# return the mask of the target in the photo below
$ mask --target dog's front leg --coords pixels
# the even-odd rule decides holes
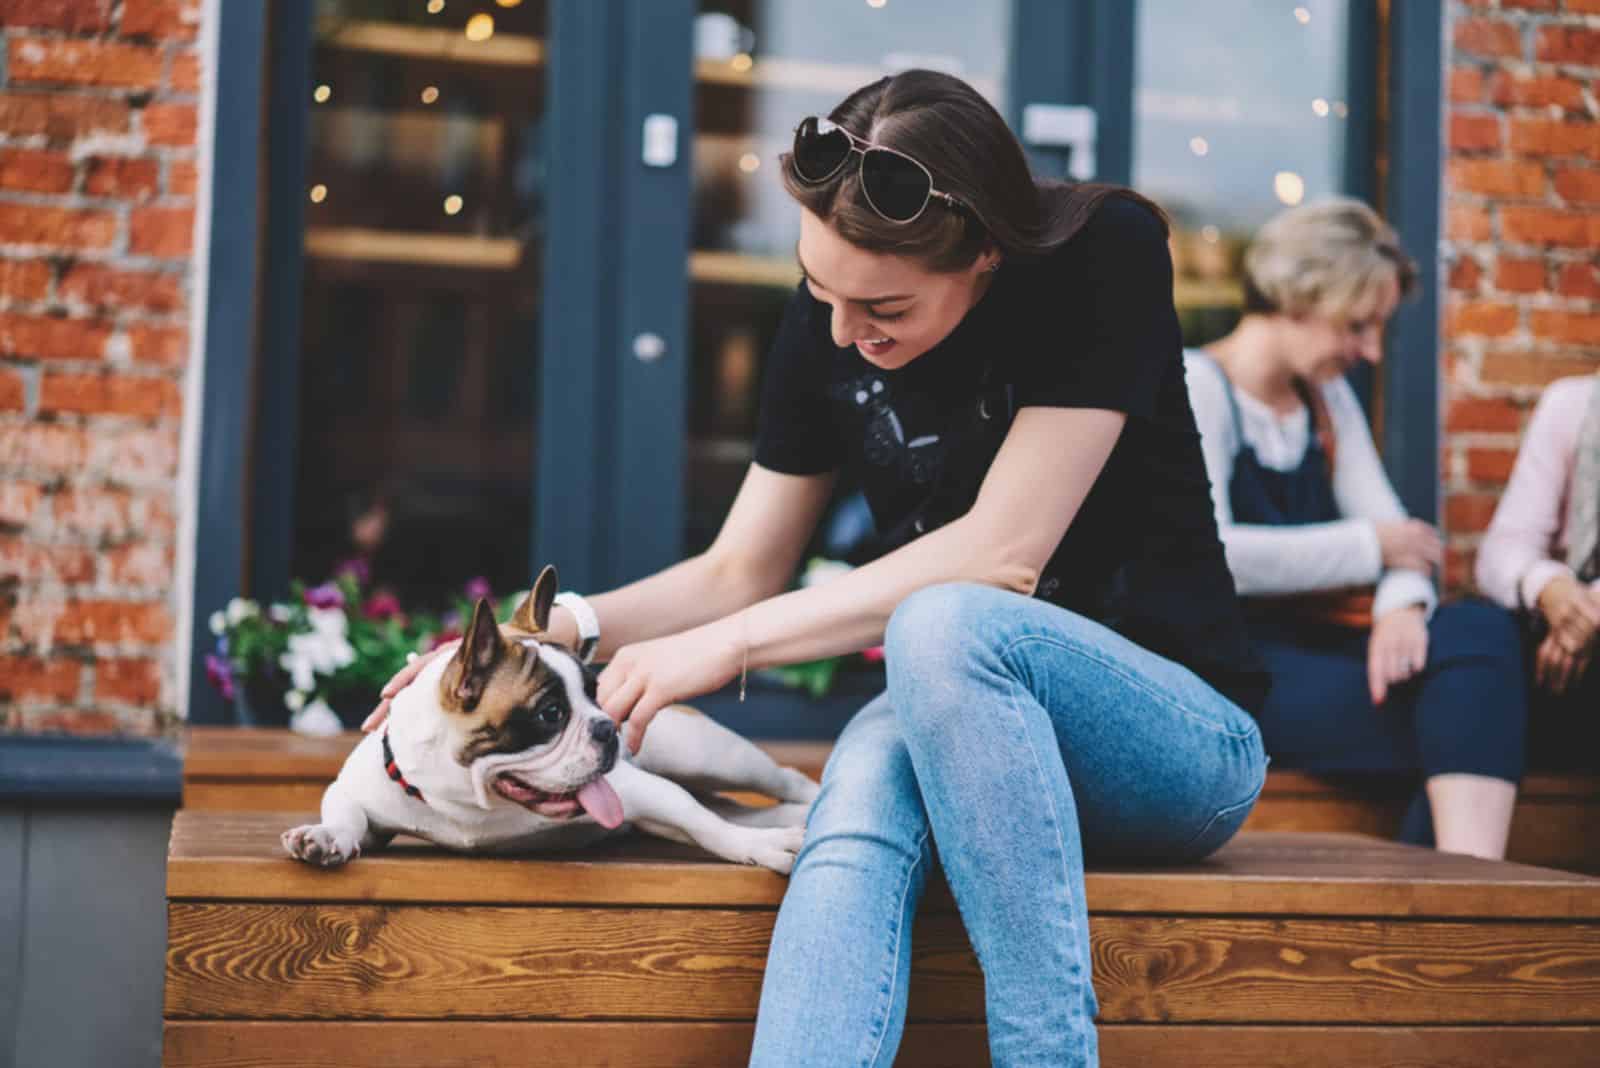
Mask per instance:
[[[310,864],[326,867],[338,866],[386,843],[393,836],[377,832],[372,828],[367,812],[336,780],[325,792],[321,807],[322,823],[296,827],[282,833],[282,844],[290,856]]]
[[[649,833],[674,840],[690,842],[722,858],[739,863],[764,866],[781,874],[789,874],[803,840],[804,828],[800,826],[762,828],[739,826],[728,822],[705,807],[684,788],[671,781],[621,761],[607,777],[622,802],[625,819]]]

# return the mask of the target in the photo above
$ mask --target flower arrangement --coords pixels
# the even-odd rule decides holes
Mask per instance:
[[[284,716],[273,709],[250,706],[280,701],[293,729],[312,734],[336,733],[374,704],[384,683],[405,665],[407,656],[459,638],[464,621],[479,597],[493,598],[487,581],[479,577],[466,584],[451,610],[440,616],[407,613],[392,591],[363,589],[364,573],[359,567],[346,567],[327,583],[311,587],[294,582],[290,601],[262,606],[251,600],[236,597],[208,620],[217,645],[205,658],[208,679],[221,695],[241,709],[243,719],[271,722]],[[497,618],[508,621],[525,592],[506,596],[495,605]]]

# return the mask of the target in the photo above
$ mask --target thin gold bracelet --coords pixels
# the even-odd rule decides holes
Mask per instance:
[[[746,697],[746,688],[748,668],[749,641],[748,634],[748,608],[741,613],[741,621],[743,641],[743,649],[738,702],[743,703]]]

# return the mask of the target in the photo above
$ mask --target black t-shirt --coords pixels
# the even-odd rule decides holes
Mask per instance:
[[[1171,298],[1172,270],[1163,227],[1154,215],[1133,200],[1112,196],[1071,240],[1041,260],[1005,263],[982,298],[940,344],[898,370],[884,371],[830,340],[829,311],[801,285],[786,308],[765,373],[755,461],[773,471],[809,475],[844,468],[860,482],[876,523],[891,547],[968,511],[1016,410],[1029,405],[1120,410],[1129,418],[1104,468],[1044,570],[1035,595],[1098,621],[1194,671],[1243,708],[1258,711],[1268,681],[1249,645],[1215,520],[1198,434],[1185,383],[1180,329]]]

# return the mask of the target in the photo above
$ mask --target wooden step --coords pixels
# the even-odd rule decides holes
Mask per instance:
[[[175,821],[168,863],[167,1065],[433,1064],[446,1049],[468,1064],[528,1063],[530,1049],[589,1051],[568,1064],[743,1064],[782,879],[762,870],[729,865],[673,844],[630,838],[570,857],[470,858],[410,843],[328,873],[283,858],[277,836],[307,814],[182,811]],[[1243,834],[1211,861],[1179,869],[1096,869],[1086,879],[1107,1065],[1420,1064],[1418,1054],[1454,1056],[1448,1064],[1571,1064],[1600,1037],[1600,879],[1450,856],[1351,834]],[[936,879],[917,922],[905,1064],[983,1064],[983,982],[948,892]],[[1330,1035],[1338,1035],[1342,1061],[1325,1052]]]
[[[183,804],[187,808],[274,811],[317,809],[325,785],[333,779],[360,735],[349,733],[332,738],[304,738],[280,729],[194,728],[187,733]],[[1393,777],[1324,777],[1301,772],[1273,770],[1246,826],[1246,830],[1355,832],[1389,838],[1395,835],[1415,785]],[[1546,867],[1600,874],[1600,776],[1534,774],[1523,782],[1514,814],[1509,851],[1512,861]],[[781,761],[819,778],[830,747],[827,743],[764,741],[759,743]]]

